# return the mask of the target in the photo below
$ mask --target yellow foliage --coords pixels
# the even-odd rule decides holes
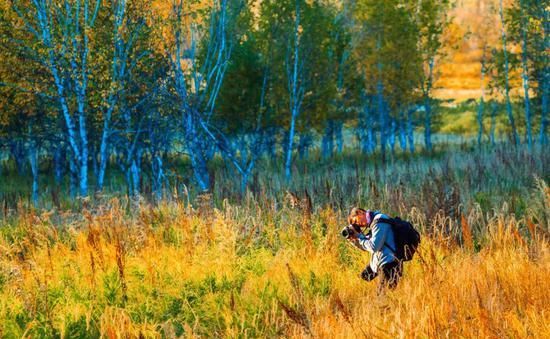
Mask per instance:
[[[67,337],[80,321],[81,331],[99,334],[109,338],[178,336],[257,337],[274,335],[329,338],[374,337],[550,337],[547,294],[549,288],[550,254],[547,238],[524,239],[519,230],[521,221],[503,213],[488,221],[487,235],[480,251],[476,251],[469,219],[463,215],[461,222],[466,249],[436,236],[424,235],[417,257],[405,265],[405,275],[397,289],[382,296],[376,296],[376,282],[368,283],[361,280],[359,275],[369,256],[349,248],[338,236],[339,226],[344,220],[328,206],[311,218],[312,246],[307,248],[301,235],[302,214],[287,210],[288,224],[252,226],[261,223],[262,213],[277,214],[275,210],[258,213],[229,206],[204,217],[180,204],[167,204],[156,208],[142,209],[138,216],[124,216],[124,208],[114,200],[109,208],[85,214],[84,220],[73,223],[67,232],[50,225],[49,214],[23,216],[9,237],[6,232],[0,239],[0,323],[5,324],[1,332],[34,337],[46,329]],[[17,332],[14,317],[18,314],[28,317],[29,323]],[[530,228],[540,227],[529,220]]]

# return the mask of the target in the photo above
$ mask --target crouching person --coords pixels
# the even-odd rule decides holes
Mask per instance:
[[[342,233],[353,245],[360,249],[371,253],[371,258],[370,262],[360,275],[365,281],[370,281],[379,276],[379,281],[377,290],[378,294],[382,294],[386,288],[393,289],[396,287],[403,273],[403,259],[397,249],[396,238],[394,231],[395,227],[391,227],[395,220],[377,211],[366,210],[359,208],[353,208],[350,213],[348,219],[349,226],[346,227]]]

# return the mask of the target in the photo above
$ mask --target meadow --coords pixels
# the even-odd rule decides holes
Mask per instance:
[[[296,161],[294,180],[287,184],[271,160],[264,160],[245,195],[239,193],[231,169],[220,164],[212,193],[200,195],[173,190],[164,202],[154,205],[145,198],[135,200],[113,193],[59,208],[45,201],[41,208],[31,208],[23,198],[16,205],[3,203],[0,231],[0,337],[126,338],[227,337],[403,338],[418,337],[527,337],[542,338],[550,336],[550,308],[548,296],[550,269],[550,190],[548,186],[550,155],[543,149],[529,151],[504,145],[480,150],[462,145],[453,150],[413,156],[397,156],[383,163],[378,158],[346,153],[328,161],[314,155],[308,160]],[[348,245],[339,235],[349,208],[356,205],[380,210],[410,219],[421,232],[422,240],[418,255],[405,265],[405,275],[398,288],[379,297],[376,293],[376,282],[363,282],[359,276],[369,257]]]

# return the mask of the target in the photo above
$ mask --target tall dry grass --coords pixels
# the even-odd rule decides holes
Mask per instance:
[[[548,299],[550,268],[550,190],[547,184],[547,155],[497,149],[483,156],[475,152],[437,155],[429,159],[403,159],[384,169],[353,158],[302,168],[286,193],[280,177],[258,178],[246,195],[224,198],[219,189],[207,196],[174,198],[156,206],[117,198],[83,203],[80,210],[35,210],[20,203],[15,209],[4,209],[0,227],[0,337],[97,337],[120,338],[147,337],[306,337],[325,338],[370,337],[383,338],[406,337],[550,337],[550,304]],[[376,294],[376,282],[366,283],[358,276],[370,258],[342,241],[338,230],[344,225],[346,209],[353,204],[384,209],[410,219],[422,232],[422,244],[417,256],[405,265],[405,275],[397,289],[381,297]],[[216,180],[232,185],[221,171]]]
[[[517,219],[507,212],[495,211],[488,215],[474,209],[462,215],[459,222],[450,233],[449,218],[443,214],[433,220],[432,233],[425,233],[419,255],[405,266],[405,276],[396,290],[379,297],[374,284],[361,281],[358,275],[369,258],[339,240],[338,230],[343,221],[342,213],[330,207],[320,208],[310,214],[297,207],[247,208],[231,205],[205,213],[177,203],[164,204],[155,208],[144,208],[129,216],[120,201],[114,200],[78,215],[28,212],[18,215],[16,227],[4,228],[0,242],[0,337],[193,337],[197,336],[248,337],[300,336],[305,337],[550,337],[548,293],[550,270],[550,253],[548,243],[548,226],[529,219]],[[541,181],[538,194],[544,194],[545,213],[549,213],[550,191]],[[413,209],[410,215],[418,224],[427,216]],[[56,226],[60,221],[65,227]]]

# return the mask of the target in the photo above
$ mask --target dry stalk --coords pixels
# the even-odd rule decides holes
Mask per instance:
[[[118,269],[119,277],[121,283],[123,295],[123,304],[125,305],[127,301],[127,285],[125,277],[125,260],[126,250],[122,239],[121,238],[120,231],[116,231],[115,236],[116,261]]]
[[[461,223],[462,233],[463,243],[465,247],[469,250],[473,250],[474,248],[473,237],[470,225],[463,214],[461,214]]]
[[[295,309],[289,305],[278,299],[278,304],[285,312],[290,319],[296,323],[302,326],[307,333],[311,335],[311,323],[307,315],[304,310],[305,309],[304,304],[305,295],[298,278],[287,262],[286,266],[292,288],[297,301],[297,305]]]
[[[311,224],[311,220],[313,207],[311,198],[307,190],[304,190],[304,197],[302,200],[302,229],[304,238],[306,245],[308,251],[312,249],[313,245],[312,233]]]
[[[302,327],[306,333],[311,335],[312,334],[308,317],[307,316],[304,311],[300,311],[286,304],[280,300],[278,300],[278,304],[283,310],[288,317],[294,322]]]
[[[358,331],[353,320],[353,316],[349,309],[345,306],[340,297],[338,293],[334,293],[333,295],[332,293],[331,304],[333,305],[333,309],[335,309],[340,313],[341,313],[345,321],[351,326],[354,331]],[[360,332],[362,333],[363,337],[367,338],[368,336],[364,330],[363,328],[359,327]]]

